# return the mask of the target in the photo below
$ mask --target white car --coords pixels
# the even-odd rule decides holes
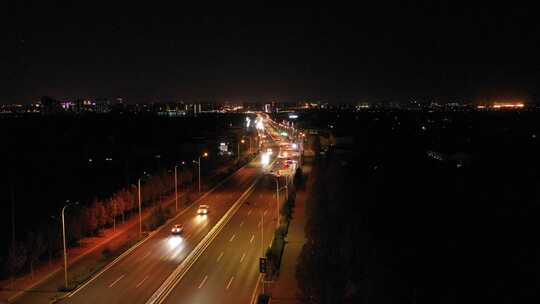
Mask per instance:
[[[174,234],[179,234],[183,232],[184,228],[184,226],[179,224],[175,224],[171,230],[171,233]]]
[[[197,211],[197,214],[201,215],[205,215],[208,214],[209,208],[209,206],[207,205],[200,205]]]

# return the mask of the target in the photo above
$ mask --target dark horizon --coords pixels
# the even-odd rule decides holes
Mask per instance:
[[[384,7],[371,5],[353,9],[278,9],[265,6],[203,10],[180,6],[164,7],[149,4],[124,6],[118,5],[102,6],[78,3],[69,5],[49,2],[40,4],[18,3],[14,32],[10,37],[13,60],[7,63],[8,78],[1,86],[0,103],[29,103],[45,95],[63,99],[86,97],[123,97],[129,102],[171,101],[176,100],[257,101],[313,99],[334,102],[353,102],[369,99],[405,100],[409,97],[429,96],[443,100],[501,98],[537,99],[540,71],[537,57],[540,29],[532,9],[526,7],[468,4],[464,5],[453,2],[405,4],[398,1]]]

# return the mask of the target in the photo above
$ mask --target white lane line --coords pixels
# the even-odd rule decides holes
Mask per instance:
[[[206,281],[208,277],[207,275],[206,275],[198,287],[199,289],[202,288]]]
[[[246,255],[246,253],[244,252],[240,260],[240,263],[242,263]]]
[[[253,234],[250,240],[250,243],[252,243],[254,239],[254,235]]]
[[[125,275],[124,273],[123,275],[122,275],[109,285],[109,289],[110,288],[112,287],[121,280]]]
[[[140,287],[148,278],[150,276],[146,276],[143,280],[136,285],[136,288]]]
[[[249,210],[247,214],[248,215],[250,215],[252,211],[253,210]]]
[[[240,227],[242,227],[244,223],[244,222],[243,220],[240,224]]]
[[[226,290],[228,290],[234,279],[234,276],[232,276],[229,281],[227,285]]]
[[[219,262],[222,257],[224,253],[225,252],[221,252],[219,256],[218,257],[216,262]]]
[[[235,236],[234,234],[230,239],[229,242],[232,242],[234,240]]]

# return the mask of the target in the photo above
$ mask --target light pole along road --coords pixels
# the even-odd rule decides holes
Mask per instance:
[[[62,225],[63,243],[63,248],[64,268],[64,285],[67,290],[69,288],[68,279],[68,263],[67,250],[66,241],[65,220],[65,209],[70,206],[73,205],[77,205],[78,203],[79,202],[75,202],[73,203],[69,203],[65,205],[62,209],[61,214]]]
[[[201,157],[199,154],[198,159],[198,161],[193,160],[193,163],[196,163],[198,166],[198,191],[200,194],[201,190]],[[206,152],[204,152],[202,156],[203,157],[208,157],[208,153]]]

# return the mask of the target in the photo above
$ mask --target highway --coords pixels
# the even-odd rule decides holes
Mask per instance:
[[[187,273],[181,278],[163,301],[158,303],[249,303],[257,297],[256,290],[260,277],[259,268],[259,258],[264,255],[272,240],[277,218],[276,214],[275,177],[271,175],[284,165],[283,161],[278,160],[268,171],[268,175],[261,180],[247,199],[250,204],[243,204],[242,206],[205,251],[189,269]],[[269,129],[267,133],[274,141],[278,136],[274,129]],[[282,150],[276,144],[273,148],[273,154],[277,156],[282,154]],[[283,196],[281,193],[279,204],[283,203]],[[263,232],[260,230],[263,222]]]
[[[276,205],[274,177],[261,177],[269,172],[262,167],[260,155],[256,160],[245,166],[190,207],[183,211],[160,229],[151,233],[147,239],[117,261],[112,263],[84,284],[61,300],[60,303],[146,303],[173,272],[242,196],[249,204],[242,203],[237,211],[185,274],[185,275],[163,300],[168,303],[247,303],[251,299],[259,278],[258,260],[263,250],[260,221],[264,216],[264,248],[270,244],[276,224]],[[200,204],[210,205],[209,214],[202,216],[195,214]],[[184,232],[180,235],[171,235],[171,227],[176,224],[184,224]],[[274,151],[272,158],[279,156],[279,147],[270,140],[269,145]],[[254,191],[246,198],[244,194],[251,186]],[[16,303],[24,303],[28,294],[19,298]]]
[[[244,204],[216,238],[168,296],[164,303],[249,303],[251,299],[259,277],[258,263],[263,251],[260,223],[262,217],[264,224],[264,252],[269,245],[273,237],[273,232],[276,226],[276,213],[275,190],[272,178],[264,178],[258,184],[247,200],[250,204]]]
[[[62,303],[144,303],[163,282],[192,249],[208,232],[211,228],[253,182],[262,171],[257,161],[239,170],[236,174],[197,203],[187,209],[174,220],[153,234],[141,245],[120,261],[63,300]],[[178,223],[184,224],[186,230],[182,236],[173,236],[170,231],[171,227]],[[206,204],[210,206],[210,213],[205,216],[195,215],[199,204]]]

